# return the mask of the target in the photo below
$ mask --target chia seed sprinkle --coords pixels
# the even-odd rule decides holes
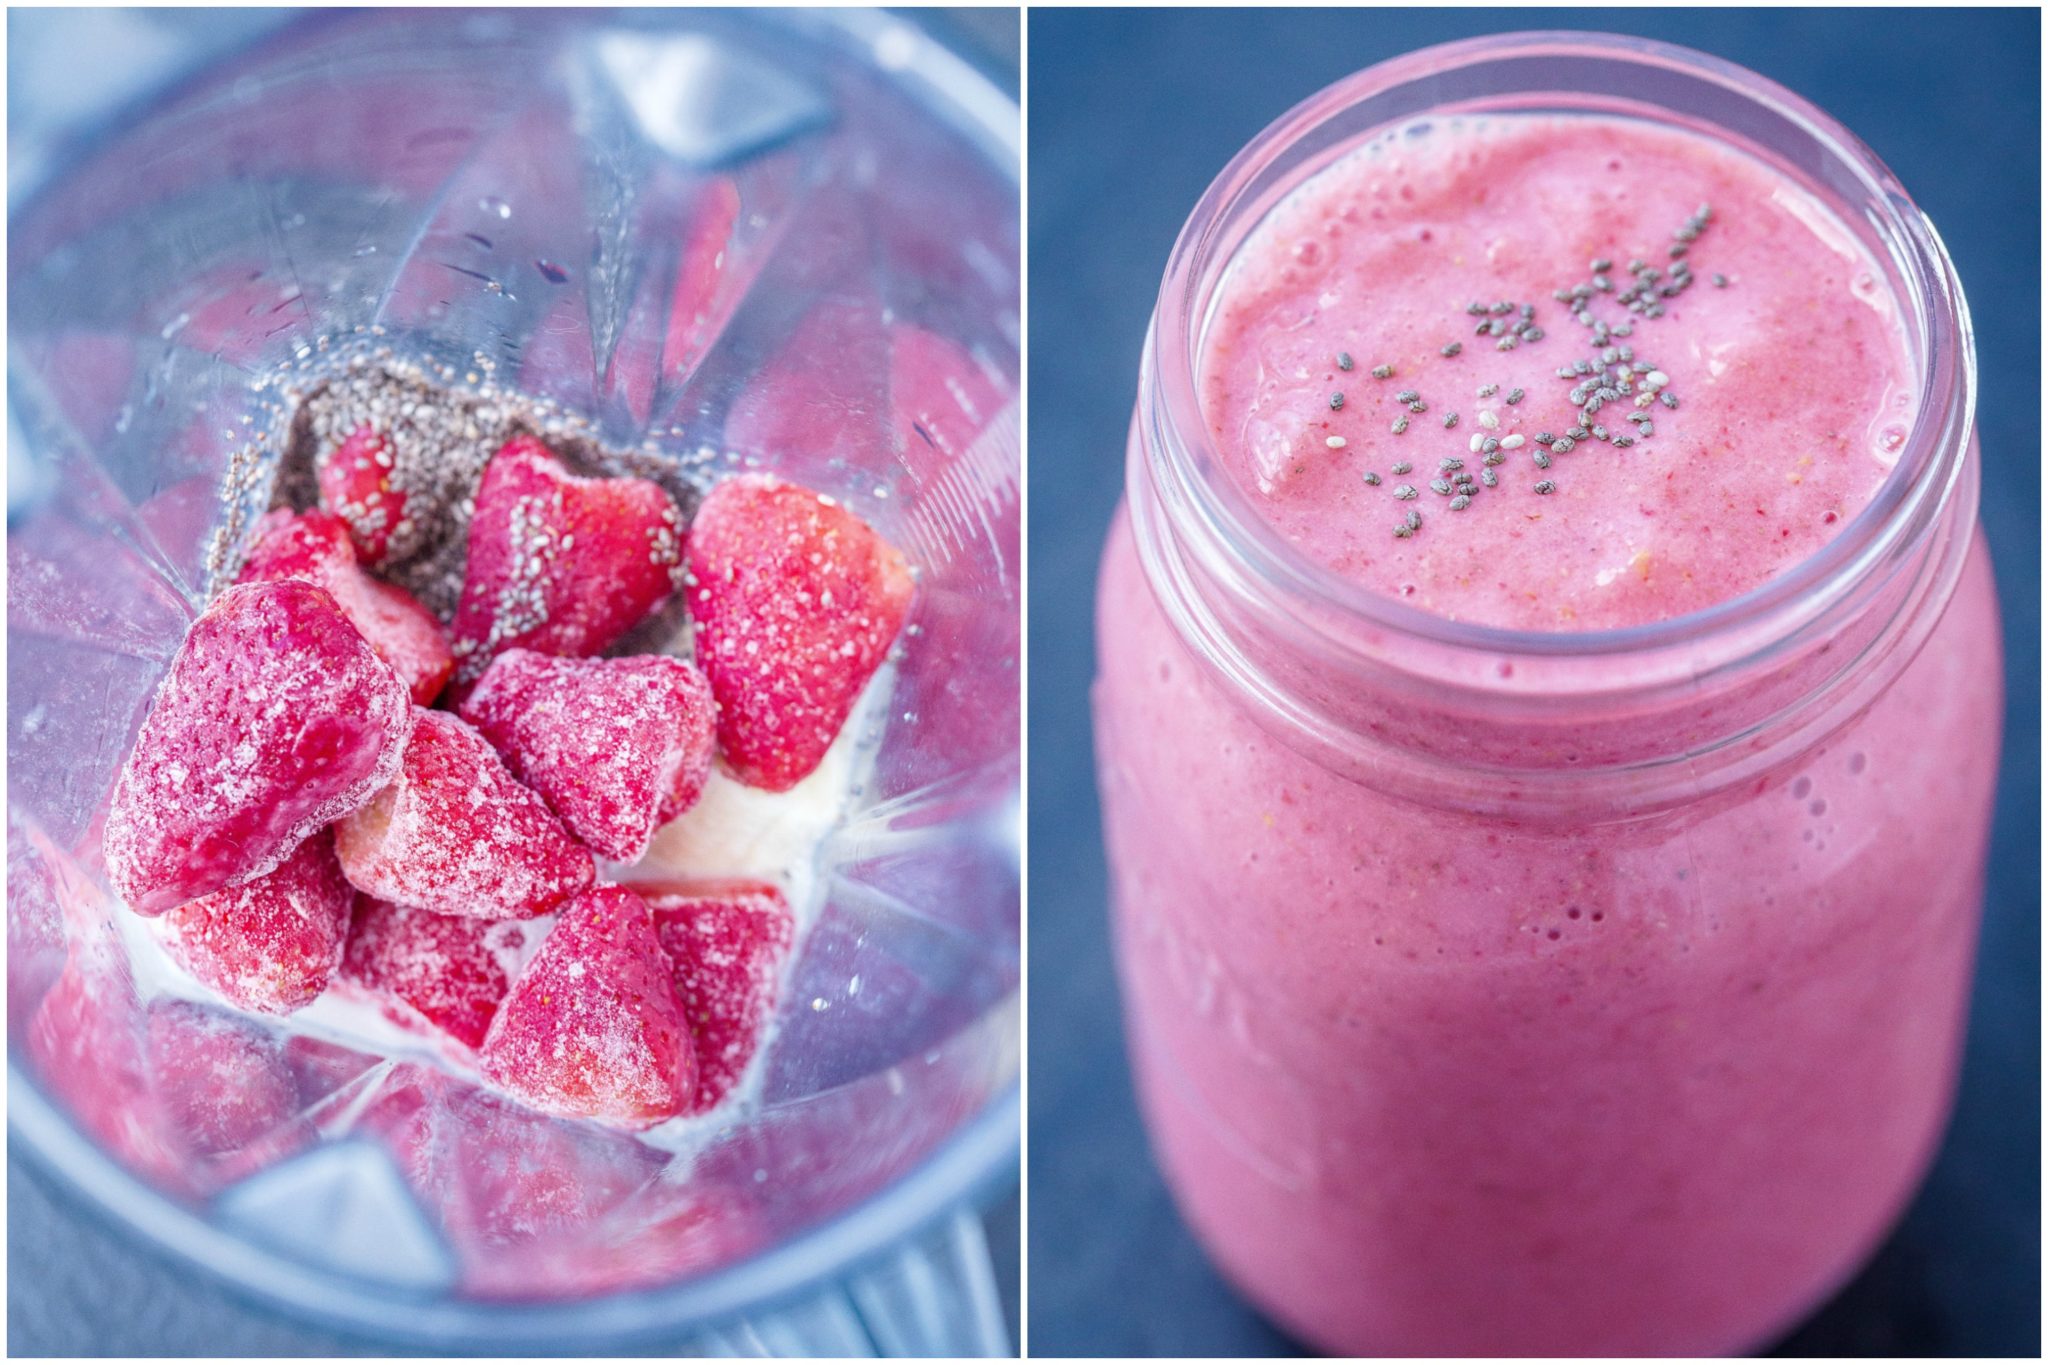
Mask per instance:
[[[1379,486],[1382,482],[1381,476],[1375,472],[1368,470],[1362,474],[1363,481],[1369,486]]]
[[[1446,457],[1440,463],[1439,468],[1440,472],[1447,473],[1453,472],[1464,468],[1464,461],[1455,457]]]
[[[1555,438],[1553,434],[1549,432],[1540,432],[1533,439],[1537,444],[1547,446],[1551,444]]]
[[[1481,480],[1485,487],[1490,488],[1498,487],[1498,476],[1492,468],[1487,468],[1481,471]]]
[[[1504,401],[1508,405],[1512,406],[1518,404],[1525,395],[1525,391],[1520,388],[1515,388],[1509,392]]]
[[[1445,413],[1443,420],[1443,425],[1445,429],[1455,428],[1459,420],[1459,414],[1454,411]]]
[[[1346,437],[1334,435],[1326,438],[1326,445],[1329,449],[1336,450],[1345,448],[1347,444]]]
[[[1407,417],[1399,417],[1392,423],[1391,430],[1392,434],[1399,435],[1404,434],[1408,429],[1409,424]]]
[[[1411,462],[1403,461],[1393,465],[1391,472],[1398,476],[1407,474],[1411,472],[1413,467]]]
[[[1726,289],[1728,286],[1728,277],[1717,270],[1713,273],[1714,288],[1719,289]]]
[[[1480,412],[1479,421],[1481,426],[1490,431],[1499,429],[1499,419],[1490,409]]]
[[[1393,495],[1397,500],[1412,501],[1419,497],[1419,491],[1411,484],[1401,484],[1394,489]]]
[[[1554,481],[1546,479],[1534,484],[1534,492],[1540,495],[1548,495],[1556,492],[1556,485]]]
[[[1498,393],[1498,386],[1490,383],[1479,386],[1476,392],[1476,396],[1481,399],[1489,398]]]
[[[1406,404],[1417,401],[1419,396],[1418,392],[1412,389],[1405,389],[1396,393],[1395,401]]]
[[[1521,434],[1517,433],[1503,438],[1499,441],[1500,448],[1507,450],[1519,449],[1524,443],[1525,439]]]
[[[1489,436],[1484,439],[1481,444],[1481,454],[1492,454],[1501,449],[1501,442],[1496,438]]]
[[[1551,447],[1551,454],[1560,455],[1568,454],[1575,446],[1574,440],[1568,437],[1556,441]]]
[[[1552,457],[1548,454],[1538,450],[1533,456],[1534,462],[1539,469],[1548,470],[1553,464]]]
[[[1411,509],[1406,515],[1404,523],[1410,531],[1419,530],[1422,524],[1422,514],[1417,510]]]
[[[1354,370],[1354,362],[1352,356],[1347,352],[1339,352],[1336,361],[1339,370],[1347,372]]]
[[[1333,410],[1342,410],[1345,400],[1342,392],[1333,392],[1329,399],[1329,407]]]
[[[1408,410],[1414,414],[1421,414],[1427,411],[1427,403],[1417,398],[1408,404]]]
[[[1452,484],[1446,479],[1439,477],[1432,480],[1429,486],[1433,492],[1443,496],[1449,496],[1452,492]]]
[[[1381,364],[1374,367],[1371,373],[1376,378],[1384,380],[1393,376],[1395,368],[1389,364]]]
[[[1658,401],[1664,406],[1670,409],[1676,409],[1679,405],[1679,400],[1675,394],[1667,390],[1658,395]]]
[[[1410,538],[1413,534],[1413,529],[1405,524],[1401,524],[1394,527],[1392,533],[1395,538],[1404,539]]]
[[[1457,357],[1462,351],[1463,347],[1461,342],[1453,341],[1441,348],[1440,354],[1447,358]]]
[[[1449,511],[1458,512],[1463,510],[1470,505],[1472,498],[1469,494],[1460,494],[1451,500],[1449,504]]]

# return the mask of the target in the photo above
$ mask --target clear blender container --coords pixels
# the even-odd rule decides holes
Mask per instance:
[[[203,72],[56,175],[13,213],[10,270],[9,931],[10,1119],[19,1149],[133,1235],[306,1321],[428,1349],[590,1349],[653,1337],[718,1354],[983,1354],[1008,1350],[973,1199],[1015,1178],[1018,1140],[1018,123],[1015,105],[910,25],[870,12],[383,12],[310,17]],[[768,467],[850,501],[921,567],[918,602],[876,718],[875,762],[820,856],[821,908],[792,969],[763,1066],[760,1102],[677,1157],[597,1126],[544,1119],[420,1062],[374,1055],[153,990],[122,952],[98,844],[105,799],[157,683],[209,589],[211,550],[270,494],[248,444],[264,420],[254,381],[310,374],[367,345],[459,374],[482,364],[504,386],[576,413],[605,446],[688,467]]]

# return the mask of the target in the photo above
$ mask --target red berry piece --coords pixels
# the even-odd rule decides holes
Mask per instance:
[[[528,930],[519,926],[417,910],[365,898],[357,906],[342,968],[343,977],[375,994],[400,1023],[424,1022],[472,1049],[480,1046],[510,982],[503,955],[519,948]]]
[[[411,529],[405,519],[406,492],[394,485],[395,459],[390,441],[368,423],[357,427],[347,438],[319,461],[316,474],[322,508],[344,521],[358,561],[373,570],[385,562],[393,539]]]
[[[667,493],[647,479],[574,477],[538,439],[522,436],[507,443],[488,464],[476,495],[462,595],[453,625],[459,682],[472,683],[498,654],[514,645],[564,657],[588,657],[602,652],[666,601],[674,591],[681,555],[682,527],[679,511]]]
[[[498,750],[515,776],[539,793],[575,836],[607,859],[635,862],[645,853],[656,829],[694,805],[708,776],[714,749],[714,708],[708,683],[693,665],[665,655],[572,661],[514,648],[496,658],[459,710]]]
[[[289,1123],[298,1110],[298,1086],[279,1040],[230,1013],[181,999],[161,998],[149,1004],[146,1037],[154,1097],[165,1109],[172,1127],[186,1148],[208,1158],[240,1150]]]
[[[139,913],[152,915],[269,873],[318,829],[355,810],[395,777],[414,719],[405,687],[376,655],[327,592],[302,582],[275,582],[231,587],[194,623],[158,691],[114,790],[102,842],[113,888]]]
[[[236,1006],[263,1013],[284,1014],[306,1006],[324,991],[340,961],[354,893],[337,864],[332,834],[323,830],[308,839],[271,873],[172,909],[158,922],[165,947],[188,973]]]
[[[630,1127],[647,1127],[684,1112],[695,1092],[696,1066],[688,1029],[669,965],[656,941],[647,905],[628,889],[606,886],[584,893],[566,908],[501,1005],[480,1053],[481,1070],[490,1081],[537,1110],[561,1116],[599,1119]]]
[[[692,528],[688,555],[690,612],[697,626],[696,653],[719,705],[719,745],[726,765],[744,782],[773,791],[788,790],[817,767],[905,621],[914,586],[904,557],[862,520],[832,500],[768,475],[747,475],[721,482],[706,498]]]
[[[715,1107],[741,1078],[755,1052],[776,999],[782,966],[794,939],[794,919],[783,893],[771,884],[734,881],[664,889],[640,888],[652,911],[656,937],[674,967],[674,977],[692,1033],[698,1064],[698,1086],[689,1112],[703,1112]]]
[[[406,682],[415,703],[430,705],[453,674],[454,662],[446,634],[434,615],[404,590],[371,577],[359,566],[342,519],[323,512],[295,514],[280,508],[264,517],[241,572],[241,583],[298,579],[326,589],[376,652]]]
[[[46,1092],[64,1106],[74,1124],[131,1169],[175,1192],[188,1188],[192,1174],[175,1138],[166,1132],[163,1112],[153,1101],[148,1079],[143,1013],[123,951],[108,931],[102,931],[73,940],[70,959],[29,1020],[23,1046],[32,1071]]]
[[[526,918],[546,912],[591,884],[596,873],[590,852],[575,842],[539,797],[518,783],[478,731],[450,713],[421,709],[397,779],[336,826],[336,849],[348,881],[370,896],[418,909],[490,920]]]

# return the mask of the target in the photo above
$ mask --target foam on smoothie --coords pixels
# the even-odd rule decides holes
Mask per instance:
[[[1897,459],[1915,415],[1914,374],[1898,305],[1875,261],[1833,212],[1774,168],[1691,133],[1610,116],[1510,116],[1438,119],[1385,134],[1319,172],[1280,203],[1242,246],[1222,286],[1204,342],[1198,383],[1211,438],[1272,525],[1307,556],[1378,592],[1450,619],[1533,631],[1613,629],[1697,611],[1749,591],[1818,550],[1871,500]],[[1588,374],[1559,375],[1576,362],[1609,377],[1626,370],[1633,383],[1587,419],[1571,399]],[[1643,282],[1633,265],[1658,272],[1643,299],[1660,317],[1630,311],[1623,300]]]

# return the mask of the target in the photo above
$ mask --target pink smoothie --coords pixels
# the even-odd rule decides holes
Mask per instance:
[[[1914,415],[1900,316],[1877,268],[1830,211],[1770,168],[1695,135],[1605,118],[1476,119],[1370,144],[1324,172],[1277,210],[1238,255],[1209,335],[1200,391],[1213,438],[1274,525],[1308,555],[1342,574],[1447,618],[1533,630],[1594,630],[1680,615],[1738,595],[1807,556],[1867,503],[1896,459]],[[1557,374],[1578,361],[1634,387],[1584,419],[1570,397],[1586,377]],[[1459,512],[1430,482],[1488,470],[1473,438],[1512,446]],[[1658,273],[1650,295],[1661,317],[1626,308],[1635,261]],[[1587,315],[1627,334],[1596,338],[1554,294],[1588,287]],[[1541,469],[1539,435],[1565,436],[1575,425],[1590,433]],[[1676,239],[1704,204],[1711,215],[1689,242]],[[1405,540],[1392,533],[1413,510],[1423,526]],[[1590,434],[1594,425],[1633,443],[1621,448]],[[1646,436],[1628,414],[1650,417]]]
[[[1474,814],[1330,770],[1286,740],[1175,631],[1121,517],[1106,554],[1099,606],[1098,750],[1129,1032],[1141,1098],[1161,1164],[1194,1229],[1228,1275],[1279,1322],[1321,1347],[1352,1354],[1712,1354],[1760,1346],[1848,1276],[1896,1218],[1937,1144],[1951,1099],[1977,924],[1999,717],[1998,629],[1987,559],[1979,542],[1932,637],[1873,706],[1816,742],[1778,752],[1766,776],[1648,814]],[[1747,592],[1819,548],[1872,499],[1915,417],[1897,306],[1831,213],[1776,172],[1700,138],[1592,119],[1447,126],[1339,161],[1276,211],[1243,249],[1211,320],[1198,381],[1213,439],[1274,528],[1335,573],[1444,617],[1538,631],[1605,629],[1681,615]],[[1588,280],[1593,259],[1615,262],[1590,310],[1659,373],[1649,431],[1625,447],[1590,436],[1539,470],[1534,437],[1575,423],[1562,366],[1600,353],[1554,290]],[[1705,201],[1713,211],[1686,254],[1698,281],[1643,318],[1617,303],[1635,256],[1669,274],[1673,235]],[[1466,305],[1529,302],[1542,337],[1502,351]],[[1457,511],[1429,486],[1445,457],[1497,475]],[[1632,392],[1594,416],[1613,435],[1634,432]],[[1468,444],[1472,433],[1525,437],[1492,466]]]

